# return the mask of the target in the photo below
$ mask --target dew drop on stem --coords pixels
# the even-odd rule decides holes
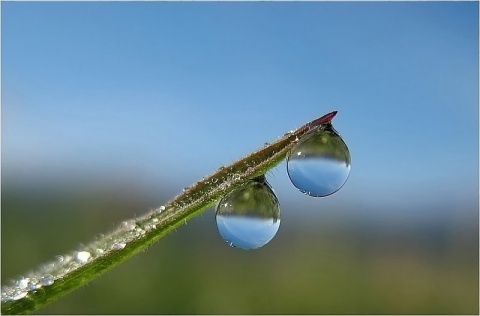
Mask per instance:
[[[42,276],[39,281],[42,286],[48,286],[53,284],[54,283],[54,279],[52,275],[48,274]]]
[[[264,176],[261,176],[248,181],[225,196],[220,201],[217,206],[216,213],[216,221],[219,232],[222,237],[229,245],[246,250],[250,250],[259,248],[265,245],[274,237],[278,230],[280,223],[280,212],[278,200]]]
[[[115,243],[111,246],[112,251],[113,250],[120,250],[124,248],[125,248],[126,244],[125,242],[117,242]]]
[[[303,136],[289,154],[287,160],[287,171],[292,184],[302,192],[313,197],[324,197],[332,194],[336,192],[344,185],[348,178],[351,167],[351,159],[348,147],[338,133],[336,132],[331,124],[324,124],[314,128]]]
[[[85,251],[79,251],[81,252],[77,252],[76,257],[76,261],[82,264],[86,263],[89,259],[90,259],[91,255],[89,252]]]

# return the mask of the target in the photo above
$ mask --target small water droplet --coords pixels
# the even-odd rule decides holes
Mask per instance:
[[[28,293],[27,291],[23,291],[18,289],[13,292],[11,296],[11,300],[18,300],[24,298]]]
[[[91,256],[91,254],[89,252],[85,251],[81,251],[76,254],[76,261],[83,264],[87,262]]]
[[[119,250],[123,249],[126,245],[126,243],[124,242],[116,242],[118,243],[114,243],[111,248],[113,250]]]
[[[30,291],[38,289],[42,286],[41,285],[38,280],[39,279],[34,278],[30,278],[30,282],[28,284],[27,289]]]
[[[314,197],[322,197],[330,195],[339,190],[346,182],[350,173],[351,163],[350,153],[346,144],[335,130],[331,124],[327,124],[316,128],[304,135],[288,156],[287,165],[287,171],[292,184],[302,192]]]
[[[135,234],[137,237],[140,236],[145,235],[146,231],[145,233],[145,230],[139,227],[138,226],[135,230]]]
[[[16,281],[16,286],[21,289],[26,289],[28,285],[28,283],[31,281],[29,280],[31,279],[22,277]]]
[[[104,250],[100,248],[96,248],[98,249],[95,249],[95,251],[97,254],[98,255],[102,255],[104,252]]]
[[[48,286],[53,284],[54,283],[54,279],[52,275],[48,274],[46,274],[40,278],[40,284],[43,286]]]
[[[270,143],[269,142],[265,142],[264,145],[264,147],[266,147],[270,145]]]
[[[122,222],[122,228],[128,231],[134,230],[136,226],[136,224],[135,220],[129,220]]]
[[[247,250],[256,249],[265,245],[274,237],[278,230],[280,223],[280,211],[278,201],[272,189],[266,181],[264,177],[260,177],[253,180],[248,181],[222,198],[217,206],[216,215],[216,222],[220,234],[225,241],[232,246]]]
[[[182,191],[185,192],[190,188],[183,188]]]

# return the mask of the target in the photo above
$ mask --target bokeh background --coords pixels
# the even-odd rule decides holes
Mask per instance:
[[[42,2],[1,2],[2,85],[1,251],[2,284],[13,278],[108,231],[121,222],[165,203],[187,186],[295,128],[330,111],[340,111],[333,123],[351,149],[352,169],[349,180],[339,192],[327,198],[311,198],[298,192],[288,180],[284,162],[266,175],[281,202],[282,222],[277,236],[264,248],[248,252],[228,247],[217,232],[212,208],[137,256],[84,287],[39,311],[44,314],[137,314],[306,314],[403,314],[479,314],[478,233],[478,125],[479,119],[478,2],[211,2],[207,3],[157,2]]]

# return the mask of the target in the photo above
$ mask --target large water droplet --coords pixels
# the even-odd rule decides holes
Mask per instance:
[[[309,132],[302,137],[289,155],[287,162],[287,171],[290,179],[294,186],[304,193],[314,197],[322,197],[330,195],[339,190],[345,183],[349,176],[351,165],[351,157],[347,146],[338,133],[336,132],[331,124],[325,124],[318,127]]]
[[[274,237],[278,230],[280,223],[280,211],[278,201],[272,189],[266,181],[264,175],[249,181],[222,198],[217,206],[216,215],[216,222],[220,234],[225,241],[232,246],[247,250],[256,249],[265,245]]]

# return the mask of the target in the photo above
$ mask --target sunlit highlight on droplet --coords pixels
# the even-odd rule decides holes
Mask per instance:
[[[85,263],[90,259],[91,255],[89,252],[85,251],[79,251],[81,252],[77,252],[76,257],[77,262],[84,264]]]

